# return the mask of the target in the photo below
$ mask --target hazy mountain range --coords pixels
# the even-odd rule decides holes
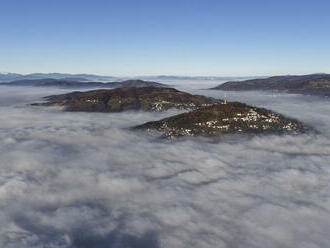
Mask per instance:
[[[103,81],[124,80],[133,79],[156,80],[170,81],[175,80],[216,80],[220,81],[229,80],[237,80],[251,78],[258,78],[256,77],[224,77],[202,76],[173,76],[169,75],[149,76],[124,77],[106,76],[90,74],[77,74],[55,73],[34,73],[28,74],[6,73],[0,73],[0,82],[9,82],[19,80],[35,80],[48,78],[51,79],[56,79],[76,81]]]
[[[48,78],[44,79],[33,79],[17,80],[10,82],[6,83],[2,83],[2,85],[11,86],[26,86],[49,87],[72,88],[112,88],[133,87],[146,87],[150,86],[155,87],[168,87],[168,85],[151,81],[137,80],[129,80],[110,82],[83,81],[76,81],[64,79],[53,79]]]
[[[48,78],[51,79],[60,79],[64,80],[81,81],[109,81],[118,79],[117,77],[109,76],[102,76],[90,74],[77,74],[55,73],[35,73],[27,74],[7,73],[0,73],[0,82],[9,82],[19,80],[35,80]]]

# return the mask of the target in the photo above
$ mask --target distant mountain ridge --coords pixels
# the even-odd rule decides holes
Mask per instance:
[[[19,80],[28,80],[47,79],[45,78],[54,79],[62,79],[80,81],[109,81],[116,80],[120,79],[118,77],[108,76],[104,76],[89,74],[77,74],[55,73],[34,73],[23,75],[24,74],[10,73],[0,73],[0,82],[9,82]]]
[[[158,81],[160,80],[164,81],[183,80],[194,80],[192,81],[199,80],[219,81],[230,80],[237,80],[253,78],[259,78],[257,77],[237,77],[205,76],[180,76],[168,75],[140,76],[122,77],[108,76],[89,74],[78,74],[56,73],[38,73],[24,74],[26,75],[15,73],[0,73],[0,82],[8,82],[20,80],[33,80],[50,78],[51,79],[58,79],[76,81],[102,81],[129,80],[137,79],[148,80],[154,80]]]
[[[194,80],[207,81],[217,81],[232,80],[249,79],[256,78],[260,78],[256,76],[235,77],[231,77],[211,76],[178,76],[164,75],[160,75],[158,76],[142,76],[138,78],[153,80],[169,81],[178,80],[189,80],[196,81]]]
[[[243,81],[230,81],[210,89],[216,90],[233,91],[265,90],[264,91],[274,90],[286,92],[289,93],[293,93],[313,95],[324,96],[330,96],[330,74],[312,74],[308,75],[294,76],[289,75],[285,76],[276,76],[267,78],[247,80]]]
[[[132,87],[145,87],[149,86],[156,87],[168,87],[168,85],[150,81],[138,80],[129,80],[117,82],[85,82],[68,80],[60,79],[54,79],[48,78],[46,79],[24,80],[20,80],[14,81],[7,83],[2,83],[2,85],[13,86],[31,86],[46,87],[50,87],[75,88],[111,88]]]

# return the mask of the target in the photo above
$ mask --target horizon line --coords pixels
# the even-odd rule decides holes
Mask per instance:
[[[133,78],[142,77],[188,77],[192,78],[205,77],[211,78],[212,77],[217,78],[226,77],[231,78],[240,77],[238,78],[251,77],[263,77],[284,76],[292,76],[311,75],[326,74],[324,75],[330,74],[330,73],[323,72],[307,73],[291,73],[275,74],[271,74],[265,73],[267,74],[241,75],[235,75],[237,76],[231,75],[200,75],[178,74],[160,74],[130,75],[132,76],[127,75],[103,74],[104,73],[99,74],[95,73],[75,73],[69,72],[71,73],[61,72],[32,72],[28,73],[12,72],[4,72],[0,71],[0,74],[4,75],[5,74],[9,75],[12,74],[23,75],[25,76],[35,74],[58,74],[79,75],[84,75],[110,77],[120,78],[123,77]]]

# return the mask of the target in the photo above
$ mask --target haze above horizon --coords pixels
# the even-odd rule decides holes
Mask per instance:
[[[234,1],[224,0],[176,0],[161,1],[143,0],[138,1],[128,0],[115,1],[97,0],[91,1],[65,0],[51,1],[33,0],[2,0],[0,11],[0,71],[6,72],[25,73],[41,72],[82,73],[119,76],[154,75],[217,76],[255,76],[291,74],[329,73],[330,63],[330,35],[327,31],[330,26],[330,2],[321,0],[312,1],[304,0],[279,1],[241,0]]]

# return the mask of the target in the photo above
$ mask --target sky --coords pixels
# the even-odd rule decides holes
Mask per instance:
[[[330,1],[316,0],[198,0],[61,0],[54,1],[33,0],[0,0],[0,72],[32,73],[38,72],[89,73],[119,76],[154,75],[252,76],[259,75],[300,74],[330,72]]]

